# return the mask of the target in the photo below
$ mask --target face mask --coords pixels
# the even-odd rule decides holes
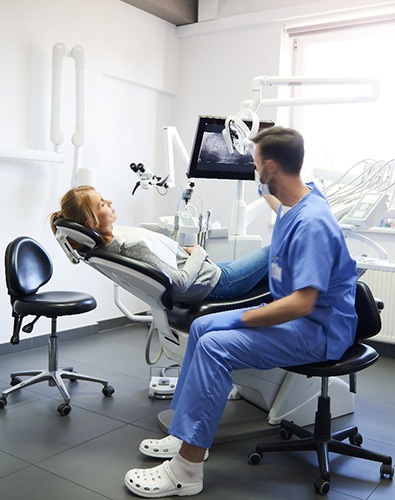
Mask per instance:
[[[260,183],[258,187],[258,193],[261,195],[259,196],[266,195],[271,195],[270,188],[268,183]]]
[[[271,195],[270,188],[268,183],[272,178],[272,176],[269,176],[269,177],[264,184],[260,180],[259,175],[257,170],[255,170],[255,179],[257,183],[258,181],[258,192],[259,196],[266,195]]]

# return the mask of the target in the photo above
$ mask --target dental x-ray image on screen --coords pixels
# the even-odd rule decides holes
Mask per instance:
[[[188,174],[189,178],[225,179],[248,180],[254,180],[254,170],[255,172],[254,160],[250,152],[242,155],[235,147],[233,153],[229,153],[228,149],[222,134],[225,124],[225,118],[221,117],[200,116],[199,119]],[[275,123],[266,121],[260,123],[259,129],[271,127]],[[251,122],[245,120],[246,126],[251,127]]]

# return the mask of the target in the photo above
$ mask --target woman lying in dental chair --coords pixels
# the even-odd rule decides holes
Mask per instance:
[[[61,199],[61,209],[51,214],[50,219],[52,230],[56,234],[55,220],[62,219],[79,223],[94,230],[100,235],[104,247],[113,252],[147,263],[164,272],[171,278],[173,287],[173,300],[191,304],[207,300],[226,299],[233,298],[246,294],[267,277],[269,253],[269,247],[264,247],[248,254],[232,262],[222,263],[211,262],[205,249],[198,245],[191,247],[180,247],[177,242],[162,234],[141,228],[112,226],[118,217],[111,201],[106,199],[91,186],[80,186],[69,190]]]

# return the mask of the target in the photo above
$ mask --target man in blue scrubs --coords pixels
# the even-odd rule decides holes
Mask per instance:
[[[324,196],[313,183],[305,185],[300,176],[304,155],[304,138],[294,129],[275,127],[260,132],[253,140],[256,145],[255,160],[264,193],[274,195],[272,206],[278,210],[271,243],[269,274],[270,288],[274,301],[255,308],[214,314],[198,318],[192,325],[186,353],[172,406],[175,412],[170,429],[170,437],[155,441],[155,448],[161,450],[177,437],[180,444],[180,448],[168,456],[171,460],[151,469],[132,469],[125,475],[125,483],[129,490],[142,497],[155,498],[174,495],[185,496],[198,494],[203,489],[203,464],[206,451],[211,446],[223,413],[232,384],[231,372],[238,369],[253,368],[262,369],[301,364],[340,358],[346,349],[353,343],[357,321],[354,304],[357,274],[355,261],[350,256],[341,229],[332,214]]]

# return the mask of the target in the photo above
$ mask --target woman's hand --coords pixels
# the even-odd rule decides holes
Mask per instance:
[[[197,244],[192,247],[188,246],[182,248],[190,255],[196,250],[199,249],[205,251],[200,245]]]
[[[192,255],[193,252],[197,251],[203,255],[207,260],[208,256],[208,255],[205,249],[199,245],[197,244],[192,247],[183,247],[184,250],[190,255]]]

